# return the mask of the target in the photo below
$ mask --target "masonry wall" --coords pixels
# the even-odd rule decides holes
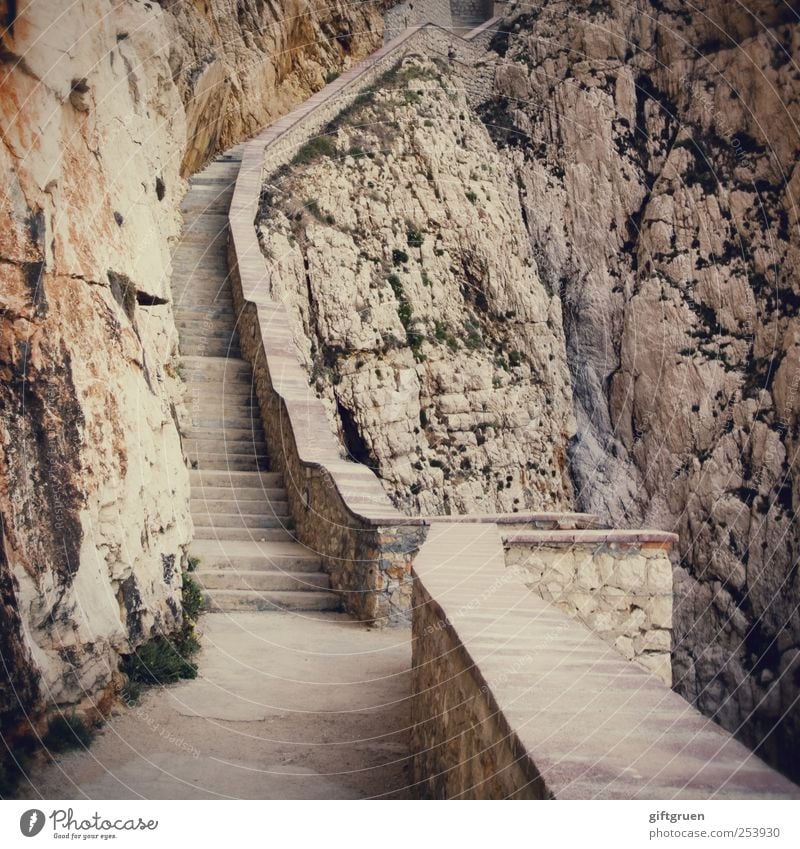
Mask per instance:
[[[558,534],[519,534],[506,537],[506,564],[517,571],[525,584],[542,598],[584,624],[628,659],[656,675],[669,687],[672,683],[671,659],[673,592],[672,566],[667,550],[672,541],[648,540],[646,533],[627,541],[614,541],[615,532],[598,531],[591,534],[591,542],[557,544],[554,539]]]
[[[525,748],[498,707],[489,687],[470,657],[444,612],[420,581],[415,581],[413,598],[414,614],[412,632],[413,657],[412,661],[411,746],[417,795],[424,799],[542,799],[551,798]]]
[[[428,22],[434,23],[448,29],[452,27],[451,5],[450,0],[411,0],[393,7],[384,14],[384,44],[398,36],[407,28]]]
[[[495,14],[493,0],[451,0],[450,5],[453,18],[454,24],[463,23],[471,24],[475,26],[485,21]]]
[[[412,763],[414,784],[422,798],[693,799],[798,798],[800,788],[778,774],[734,738],[657,679],[631,663],[589,629],[525,587],[516,571],[506,566],[500,529],[491,523],[443,522],[433,524],[414,562],[414,620],[412,632]]]

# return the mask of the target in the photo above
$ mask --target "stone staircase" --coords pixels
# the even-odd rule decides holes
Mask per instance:
[[[200,561],[195,576],[206,595],[207,609],[214,611],[273,610],[323,611],[339,609],[340,604],[316,555],[294,540],[285,485],[280,475],[269,470],[269,459],[249,364],[241,358],[227,264],[227,216],[241,157],[241,145],[228,151],[191,179],[190,188],[183,202],[184,232],[174,251],[172,289],[190,424],[182,435],[184,452],[190,462],[191,510],[196,532],[189,554]]]

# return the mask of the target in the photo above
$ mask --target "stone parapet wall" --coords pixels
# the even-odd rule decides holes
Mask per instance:
[[[480,64],[485,58],[484,48],[432,26],[413,28],[341,76],[286,117],[273,124],[246,145],[229,214],[229,267],[243,355],[253,365],[255,386],[274,469],[284,475],[297,538],[318,553],[331,578],[332,587],[341,593],[346,610],[360,620],[386,625],[409,620],[411,605],[411,560],[428,530],[425,519],[405,517],[392,505],[374,473],[365,466],[347,461],[329,426],[322,402],[315,396],[295,351],[284,306],[269,300],[270,288],[254,225],[260,192],[266,176],[293,158],[298,148],[320,131],[362,92],[411,51],[435,51],[446,56],[452,42],[454,58],[466,68]],[[479,69],[489,86],[490,63]]]
[[[506,566],[500,530],[494,524],[435,523],[414,562],[414,614],[412,660],[412,738],[413,780],[422,798],[645,799],[732,799],[799,798],[800,790],[654,677],[631,663],[584,626],[526,588],[515,571]]]
[[[467,24],[471,23],[475,25],[482,23],[496,14],[494,9],[495,3],[491,0],[450,0],[449,4],[454,25],[461,23]]]
[[[244,299],[238,258],[231,252],[234,299],[239,320],[240,339],[244,357],[253,364],[254,383],[273,468],[284,476],[297,539],[318,554],[331,579],[331,586],[340,593],[346,610],[357,619],[380,625],[400,623],[410,618],[411,584],[411,561],[425,535],[426,527],[419,519],[408,519],[391,505],[376,477],[367,467],[345,460],[329,427],[321,403],[308,386],[306,377],[294,353],[283,306]]]
[[[556,533],[511,533],[504,537],[507,565],[515,570],[527,587],[585,625],[629,660],[658,676],[669,687],[672,683],[671,655],[672,641],[673,580],[669,550],[676,540],[673,534],[645,532],[594,531],[580,534]]]

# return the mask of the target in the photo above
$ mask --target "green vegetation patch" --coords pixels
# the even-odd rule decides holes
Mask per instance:
[[[172,683],[182,679],[194,679],[197,675],[197,665],[190,659],[200,647],[193,629],[204,605],[203,593],[198,584],[185,572],[182,578],[183,623],[179,632],[171,637],[160,635],[142,644],[131,654],[123,658],[121,669],[128,679],[126,694],[133,703],[139,699],[139,689],[135,685],[160,685]]]

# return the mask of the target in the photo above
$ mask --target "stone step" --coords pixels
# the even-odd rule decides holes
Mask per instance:
[[[181,336],[196,334],[227,333],[236,328],[236,320],[233,314],[216,317],[210,317],[211,312],[229,308],[228,304],[211,294],[195,301],[200,311],[190,313],[179,307],[175,310],[175,322]]]
[[[184,376],[190,392],[201,397],[205,394],[209,396],[221,390],[243,397],[247,399],[251,394],[253,383],[252,378],[242,374],[212,375],[204,376],[196,372],[183,371]]]
[[[200,354],[204,352],[215,355],[224,355],[228,352],[235,356],[241,356],[241,350],[236,346],[229,347],[224,343],[216,343],[209,345],[202,341],[199,341],[195,344],[190,344],[185,347],[181,344],[181,350],[193,354]]]
[[[193,575],[202,588],[208,590],[300,591],[329,590],[330,586],[329,576],[321,572],[301,572],[295,573],[276,570],[244,570],[224,569],[226,570],[202,571],[198,570]]]
[[[208,410],[230,412],[238,412],[243,416],[253,417],[253,411],[258,409],[257,399],[253,398],[248,390],[234,385],[198,383],[187,377],[185,406],[194,413],[201,413]]]
[[[199,251],[193,254],[188,251],[174,263],[173,284],[173,300],[176,305],[189,306],[197,303],[202,297],[201,305],[209,295],[219,297],[221,301],[229,304],[233,304],[233,296],[229,282],[227,261],[220,256],[204,254]]]
[[[233,188],[230,180],[218,180],[204,187],[193,183],[191,190],[185,197],[181,205],[182,211],[186,213],[218,215],[228,213],[233,193]]]
[[[239,472],[269,471],[269,458],[265,452],[258,454],[248,451],[238,454],[224,450],[222,451],[186,451],[186,455],[190,460],[192,468],[201,469],[232,469]]]
[[[193,421],[214,415],[228,422],[236,416],[239,420],[238,426],[248,426],[252,422],[260,422],[260,414],[257,406],[249,404],[240,403],[229,396],[225,398],[220,398],[216,402],[199,400],[188,400],[186,404],[187,410]]]
[[[199,371],[203,373],[207,373],[212,370],[224,373],[238,370],[244,372],[250,373],[252,369],[249,363],[245,360],[220,357],[183,357],[184,367],[189,371]]]
[[[185,404],[190,416],[195,417],[215,414],[226,418],[236,414],[248,423],[260,421],[259,409],[254,399],[236,397],[233,393],[225,392],[221,389],[216,399],[202,395],[186,398]]]
[[[190,311],[180,307],[175,308],[175,321],[179,330],[185,330],[190,333],[211,332],[223,333],[228,331],[228,327],[235,327],[234,310],[224,302],[220,302],[214,295],[210,294],[201,301],[195,301],[197,309]],[[215,317],[216,312],[221,313]]]
[[[207,357],[241,359],[241,353],[233,354],[229,349],[241,350],[237,329],[233,326],[226,329],[215,324],[213,330],[206,331],[199,329],[190,331],[178,329],[179,348],[183,357]],[[211,354],[208,347],[201,347],[198,354],[188,354],[189,346],[207,346],[215,345],[223,348],[224,354]]]
[[[287,611],[331,611],[340,609],[340,599],[336,593],[320,591],[292,591],[260,592],[248,590],[217,590],[206,593],[206,609],[211,612],[256,611],[282,610]]]
[[[253,427],[241,428],[203,428],[189,427],[181,433],[183,440],[192,440],[223,439],[227,441],[246,442],[251,445],[265,445],[263,426],[260,422],[254,422]]]
[[[191,425],[199,427],[211,427],[221,429],[229,427],[238,428],[247,428],[260,421],[260,417],[257,408],[253,408],[252,415],[238,414],[232,409],[221,411],[218,407],[215,411],[206,409],[195,411],[190,411]]]
[[[238,528],[273,528],[289,529],[292,522],[288,515],[278,516],[271,513],[242,514],[237,512],[227,513],[211,512],[202,508],[198,513],[192,512],[192,518],[196,528],[203,527],[212,527],[221,528],[225,527]]]
[[[204,381],[195,375],[184,374],[187,398],[185,403],[198,410],[206,408],[219,409],[223,407],[227,410],[238,409],[242,415],[250,415],[250,409],[256,405],[256,399],[252,397],[249,385],[240,383],[235,380]]]
[[[216,431],[211,435],[199,437],[184,437],[183,442],[184,449],[189,453],[201,455],[205,453],[219,453],[235,455],[267,456],[263,441],[258,441],[253,438],[235,438],[223,431]]]
[[[175,308],[175,321],[187,326],[186,329],[191,331],[209,323],[222,322],[223,326],[233,322],[236,314],[232,301],[217,292],[211,290],[201,296],[191,293],[193,308],[184,307],[180,302]],[[217,312],[221,315],[215,317]]]
[[[227,277],[227,269],[220,263],[219,269],[208,267],[208,258],[199,258],[196,263],[183,269],[176,269],[173,273],[172,293],[176,312],[187,311],[191,308],[202,311],[213,305],[233,311],[235,307]]]
[[[201,357],[206,356],[218,358],[241,358],[242,354],[238,333],[233,327],[228,330],[210,333],[187,333],[179,331],[178,340],[178,346],[182,357],[194,356]],[[211,353],[216,350],[222,353]]]
[[[175,320],[180,329],[190,332],[199,332],[204,328],[218,328],[223,331],[230,325],[234,325],[236,320],[236,313],[232,302],[218,292],[212,291],[198,295],[191,291],[184,297],[191,298],[192,309],[185,307],[179,303],[175,306]]]
[[[236,359],[241,359],[241,354],[237,355],[228,354],[214,355],[205,353],[195,354],[186,354],[186,347],[190,344],[195,344],[204,342],[231,343],[238,349],[239,345],[238,330],[232,322],[229,327],[216,322],[211,322],[207,327],[198,322],[192,328],[177,326],[179,345],[183,357],[210,357],[221,359],[229,358]],[[179,320],[178,324],[184,323]]]
[[[183,208],[184,220],[188,222],[188,227],[181,236],[181,246],[185,249],[205,250],[209,252],[220,253],[227,249],[229,234],[228,212],[230,208],[230,202],[224,200],[221,204],[213,203],[210,206],[201,202]]]
[[[228,470],[248,472],[267,471],[269,467],[269,460],[265,457],[258,458],[252,457],[234,457],[227,455],[209,455],[202,457],[189,455],[189,465],[192,470],[198,470],[217,471]]]
[[[204,271],[209,282],[219,284],[228,273],[226,240],[214,240],[213,236],[205,236],[205,243],[195,242],[185,242],[172,254],[172,264],[173,270],[195,269]],[[212,270],[221,272],[222,277],[214,280],[210,274]]]
[[[204,383],[208,384],[237,386],[241,388],[248,388],[252,383],[252,371],[241,366],[233,365],[228,369],[223,369],[215,365],[210,365],[204,370],[202,366],[194,365],[190,367],[183,364],[188,359],[200,361],[205,360],[214,361],[228,359],[234,364],[241,362],[241,358],[231,355],[216,356],[203,354],[199,355],[182,354],[181,359],[182,364],[181,371],[187,381],[191,380],[197,385]],[[237,334],[233,331],[227,336],[207,337],[202,341],[232,344],[238,346],[239,342]]]
[[[250,571],[261,570],[305,571],[316,572],[321,571],[319,558],[316,553],[296,542],[291,541],[285,542],[223,541],[195,539],[190,545],[189,554],[199,560],[199,569],[208,570],[217,570],[231,568],[245,569]]]
[[[289,516],[288,500],[273,500],[265,498],[257,499],[248,499],[240,497],[237,491],[229,490],[227,498],[220,499],[208,498],[190,500],[190,508],[193,516],[199,515],[204,512],[212,514],[217,513],[234,513],[251,514],[263,513],[267,515]]]
[[[195,526],[195,539],[230,541],[275,542],[293,542],[294,538],[292,532],[283,529],[253,528],[240,528]]]
[[[233,333],[238,333],[234,320],[189,318],[184,318],[179,312],[176,316],[176,326],[179,332],[179,338],[183,341],[192,336],[217,337],[228,337]]]
[[[223,303],[209,305],[199,304],[196,301],[194,306],[176,306],[175,311],[176,317],[185,322],[195,320],[212,323],[221,317],[232,318],[235,313],[233,306]]]
[[[280,474],[273,472],[250,472],[199,470],[190,470],[190,482],[193,494],[197,486],[197,493],[202,493],[202,486],[226,486],[270,489],[283,487],[283,480]]]
[[[258,501],[262,500],[269,503],[287,500],[287,491],[281,487],[247,487],[231,485],[219,486],[205,485],[192,490],[191,499],[196,500],[229,500]]]
[[[187,310],[192,307],[202,310],[213,304],[233,310],[234,303],[227,278],[227,267],[219,261],[219,267],[209,267],[210,260],[206,258],[199,258],[191,263],[186,262],[186,267],[175,268],[173,272],[172,294],[176,312],[182,310]]]

